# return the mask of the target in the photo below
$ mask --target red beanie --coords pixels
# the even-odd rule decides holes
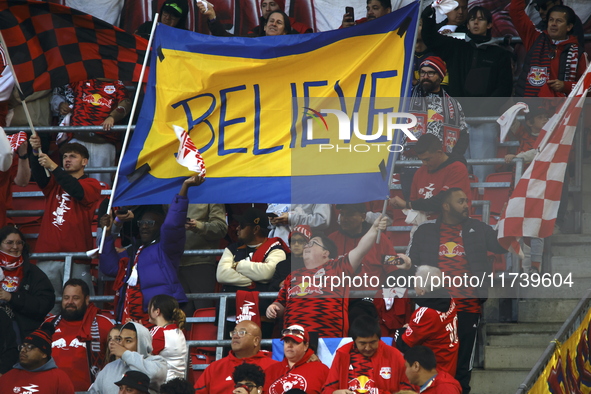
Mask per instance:
[[[440,76],[443,79],[445,76],[447,71],[445,62],[439,57],[437,56],[430,56],[426,58],[420,63],[419,69],[422,69],[424,67],[430,67],[436,70],[436,71]]]

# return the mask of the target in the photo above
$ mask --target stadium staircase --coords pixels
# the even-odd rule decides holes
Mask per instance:
[[[591,265],[589,257],[591,253],[591,182],[585,181],[591,179],[591,161],[588,157],[583,163],[583,178],[582,199],[583,203],[582,234],[566,234],[554,235],[547,239],[544,263],[547,268],[543,272],[560,273],[564,277],[571,272],[574,283],[572,288],[562,286],[559,292],[554,292],[554,298],[544,298],[539,288],[521,290],[520,298],[512,300],[501,300],[492,295],[485,305],[484,320],[481,332],[483,337],[476,362],[482,367],[473,369],[471,386],[473,394],[510,394],[514,393],[536,363],[548,345],[579,301],[585,294],[591,283]],[[501,311],[507,311],[512,304],[513,312],[509,317]],[[515,322],[498,323],[504,318]]]

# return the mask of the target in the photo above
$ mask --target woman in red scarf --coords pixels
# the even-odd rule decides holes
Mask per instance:
[[[47,276],[36,266],[29,262],[29,249],[21,232],[13,226],[5,226],[0,229],[0,308],[4,308],[16,326],[15,329],[18,343],[31,332],[38,328],[43,322],[47,314],[52,308],[55,302],[54,290]]]

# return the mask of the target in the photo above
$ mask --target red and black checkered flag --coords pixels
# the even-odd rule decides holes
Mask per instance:
[[[557,216],[568,159],[577,125],[586,96],[591,84],[591,65],[583,75],[578,83],[557,113],[546,124],[538,137],[537,144],[538,153],[519,181],[509,201],[505,212],[498,224],[498,235],[499,243],[507,249],[512,249],[516,254],[520,252],[519,240],[523,237],[545,238],[552,235]]]
[[[0,0],[0,29],[6,43],[22,92],[25,97],[36,91],[45,90],[77,81],[95,78],[105,78],[126,81],[138,81],[147,47],[147,40],[130,34],[99,19],[71,8],[43,1]]]

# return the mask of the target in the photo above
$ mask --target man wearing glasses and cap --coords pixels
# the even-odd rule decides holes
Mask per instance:
[[[52,342],[51,338],[54,331],[53,325],[49,323],[44,323],[41,327],[24,338],[23,342],[19,347],[19,361],[14,368],[0,377],[0,394],[9,394],[31,392],[35,392],[51,394],[74,394],[74,387],[68,375],[63,371],[58,369],[51,355],[52,351]]]
[[[272,359],[269,352],[265,351],[261,351],[260,345],[262,336],[260,326],[249,320],[245,320],[236,325],[235,329],[230,332],[231,340],[231,350],[227,356],[214,362],[208,366],[195,384],[196,393],[203,394],[207,394],[230,393],[234,386],[232,375],[236,367],[244,363],[253,364],[258,366],[265,370],[272,365],[279,362]]]
[[[309,347],[309,336],[302,325],[292,325],[282,331],[282,340],[284,344],[284,360],[280,363],[270,366],[265,372],[266,376],[265,391],[266,394],[282,394],[291,389],[298,388],[306,391],[307,394],[320,394],[324,383],[328,374],[329,368],[318,360],[312,361],[315,352]]]

